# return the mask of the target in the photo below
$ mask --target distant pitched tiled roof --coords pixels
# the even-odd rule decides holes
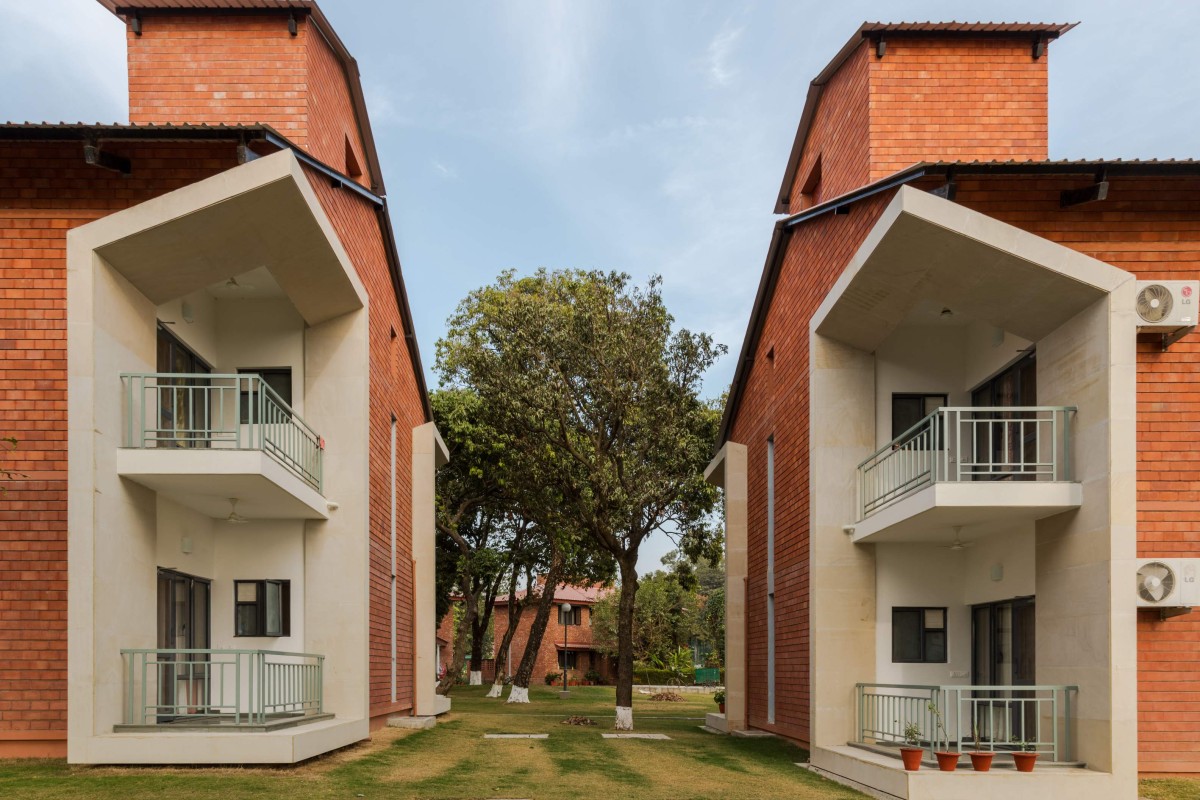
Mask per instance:
[[[593,604],[614,591],[613,587],[600,585],[586,586],[566,585],[560,586],[555,591],[554,598],[556,602],[584,603]],[[507,605],[508,600],[507,595],[500,595],[496,601],[496,605]],[[517,599],[523,599],[527,594],[526,590],[518,590]],[[539,590],[542,583],[541,579],[538,579]]]

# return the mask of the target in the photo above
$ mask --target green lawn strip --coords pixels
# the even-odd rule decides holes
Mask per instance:
[[[1180,778],[1178,779],[1146,779],[1139,782],[1139,795],[1147,800],[1200,800],[1200,778]]]

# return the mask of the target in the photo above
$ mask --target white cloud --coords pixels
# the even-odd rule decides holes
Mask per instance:
[[[727,86],[731,84],[737,75],[738,71],[731,63],[731,58],[739,40],[744,32],[744,27],[733,27],[727,22],[709,44],[707,52],[707,68],[710,79],[718,86]]]
[[[451,166],[445,164],[440,160],[434,157],[430,163],[436,174],[440,177],[446,180],[454,180],[458,178],[458,174],[457,169]]]

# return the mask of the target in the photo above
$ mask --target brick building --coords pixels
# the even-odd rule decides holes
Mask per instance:
[[[893,797],[1135,796],[1137,774],[1200,771],[1190,732],[1200,725],[1195,693],[1200,626],[1188,595],[1200,553],[1195,447],[1200,399],[1195,303],[1200,267],[1200,163],[1192,161],[1048,161],[1047,129],[1048,48],[1073,26],[1033,24],[864,24],[811,85],[777,202],[777,222],[729,397],[710,480],[724,487],[727,503],[727,714],[709,724],[772,731],[809,744],[814,768]],[[971,750],[974,727],[998,764],[985,780],[968,773],[904,772],[895,756],[905,723],[916,724],[925,748]],[[1022,776],[1010,771],[1014,737],[1058,766]],[[943,714],[946,731],[939,729],[929,703]]]
[[[531,677],[531,686],[544,683],[547,674],[560,673],[567,668],[570,682],[586,680],[586,675],[594,670],[600,677],[601,683],[611,683],[615,678],[615,660],[595,648],[592,627],[592,610],[596,602],[611,592],[612,588],[562,585],[555,590],[555,602],[558,607],[568,602],[573,608],[565,619],[561,608],[552,615],[544,634]],[[504,678],[511,678],[518,668],[526,648],[529,634],[537,608],[532,604],[523,608],[507,656]],[[497,648],[508,630],[508,597],[496,599],[493,615],[493,640]],[[492,683],[495,679],[495,658],[484,658],[480,678],[481,683]],[[439,625],[438,638],[453,642],[453,617],[448,613]],[[444,648],[447,660],[451,657],[452,645]],[[525,596],[522,589],[517,597]],[[465,675],[470,666],[464,666]]]
[[[432,424],[379,165],[354,61],[314,2],[302,0],[102,0],[126,35],[129,69],[129,125],[9,123],[0,128],[0,434],[20,440],[2,463],[9,470],[0,517],[0,756],[63,756],[80,763],[272,763],[297,761],[363,738],[390,715],[438,713],[433,585],[433,473],[445,451]]]

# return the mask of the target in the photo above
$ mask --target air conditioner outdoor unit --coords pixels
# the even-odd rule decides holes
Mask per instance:
[[[1137,281],[1135,307],[1138,318],[1138,333],[1157,333],[1163,335],[1163,345],[1164,349],[1197,325],[1198,319],[1197,311],[1200,300],[1200,281]]]
[[[1172,559],[1147,559],[1139,562],[1136,574],[1136,601],[1139,608],[1177,609],[1200,606],[1200,558],[1176,558]]]

